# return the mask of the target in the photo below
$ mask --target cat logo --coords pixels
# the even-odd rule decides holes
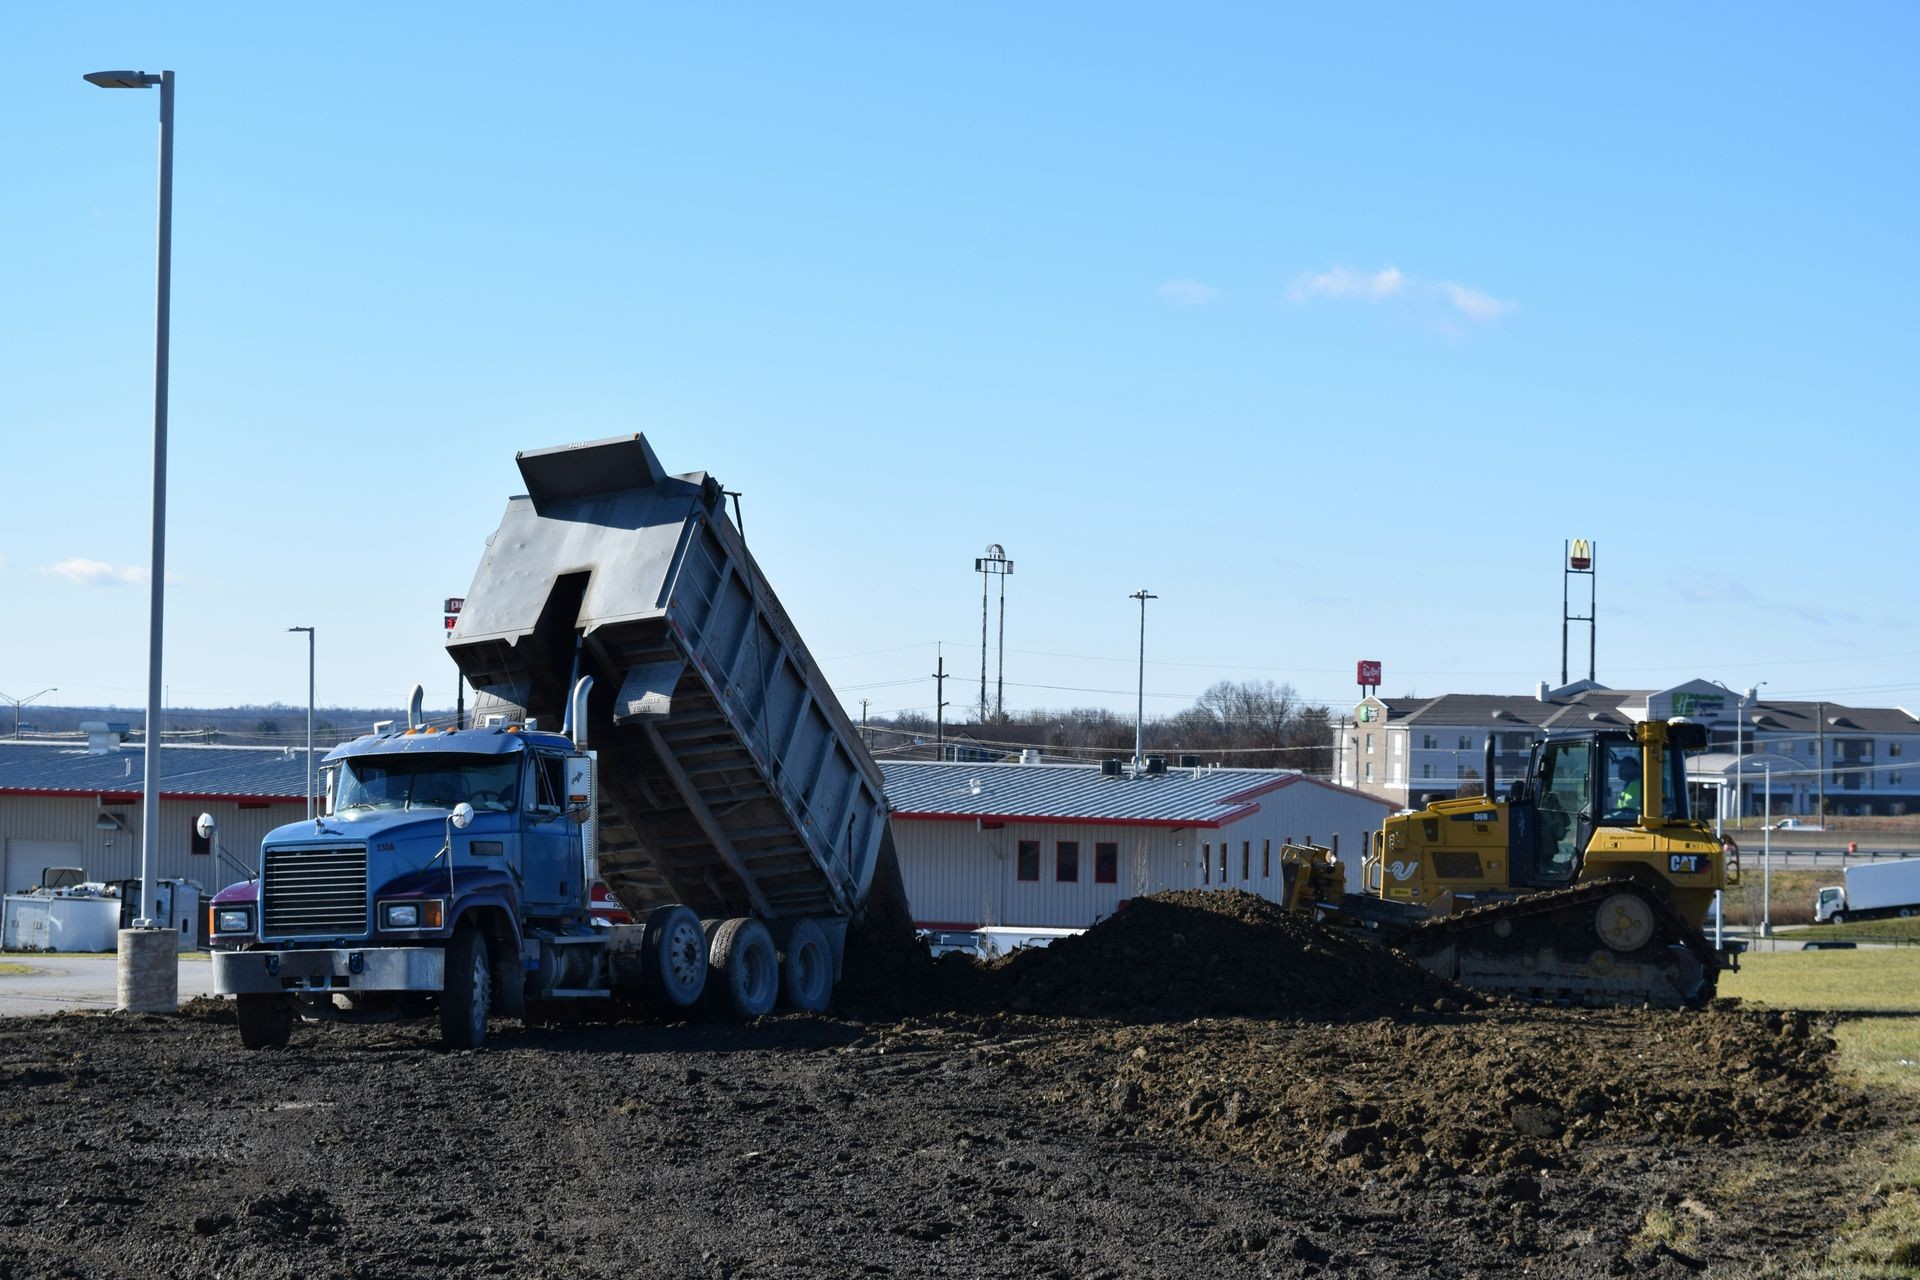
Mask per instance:
[[[1569,567],[1572,571],[1581,572],[1590,571],[1592,567],[1592,547],[1588,539],[1575,539],[1570,543]]]

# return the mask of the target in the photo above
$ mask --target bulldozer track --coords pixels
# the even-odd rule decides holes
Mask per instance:
[[[1720,960],[1698,929],[1685,920],[1657,890],[1630,878],[1610,878],[1491,903],[1416,923],[1392,945],[1429,966],[1479,941],[1487,942],[1472,953],[1480,958],[1496,955],[1511,941],[1515,964],[1511,981],[1475,981],[1468,973],[1448,973],[1470,987],[1523,994],[1529,998],[1588,1004],[1697,1004],[1712,996]],[[1600,945],[1582,949],[1566,945],[1569,940],[1581,937],[1594,909],[1615,895],[1629,894],[1648,907],[1654,928],[1649,940],[1620,961],[1623,976],[1612,986],[1605,985],[1614,977],[1586,958],[1605,952]],[[1680,990],[1678,1002],[1666,992],[1666,970],[1661,969],[1662,983],[1634,987],[1627,976],[1658,960],[1662,952],[1681,947],[1701,966],[1697,986]],[[1532,956],[1523,933],[1494,934],[1497,924],[1537,928],[1557,918],[1565,923],[1537,944],[1539,950],[1552,952],[1565,980],[1556,986],[1551,970],[1538,972],[1521,969],[1522,956]]]

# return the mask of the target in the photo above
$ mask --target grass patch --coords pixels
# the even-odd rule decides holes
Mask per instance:
[[[1897,1139],[1885,1164],[1870,1168],[1871,1192],[1859,1217],[1842,1232],[1822,1260],[1795,1272],[1803,1280],[1881,1280],[1920,1276],[1920,1144],[1910,1132]],[[1848,1020],[1835,1028],[1840,1070],[1867,1085],[1920,1098],[1920,1015]]]
[[[0,961],[0,976],[19,976],[31,974],[37,971],[35,966],[16,962]]]
[[[1816,891],[1820,886],[1843,883],[1839,868],[1797,868],[1788,870],[1776,865],[1770,877],[1763,877],[1759,850],[1748,848],[1742,843],[1742,878],[1740,884],[1726,888],[1722,893],[1728,924],[1758,925],[1763,917],[1763,880],[1770,880],[1771,921],[1775,925],[1812,924]]]
[[[1893,945],[1920,945],[1920,917],[1904,919],[1892,918],[1848,923],[1841,925],[1819,925],[1794,930],[1792,936],[1807,941],[1836,940],[1883,943]]]
[[[1718,990],[1721,995],[1768,1007],[1861,1012],[1920,1012],[1920,949],[1904,950],[1757,952],[1742,956],[1740,971],[1721,975]]]

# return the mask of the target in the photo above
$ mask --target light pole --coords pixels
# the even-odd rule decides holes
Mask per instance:
[[[310,820],[315,815],[314,760],[315,676],[315,628],[310,626],[295,626],[287,629],[289,633],[305,632],[309,641],[309,689],[306,754],[307,771],[306,788],[306,815]]]
[[[159,839],[159,805],[166,482],[174,107],[174,72],[167,70],[157,74],[121,70],[90,73],[83,78],[101,88],[159,88],[159,153],[154,408],[154,451],[152,483],[148,686],[142,812],[140,917],[132,921],[136,931],[157,926],[154,851]],[[140,1011],[173,1011],[177,1006],[177,971],[173,957],[176,942],[170,937],[164,953],[149,943],[134,943],[124,931],[121,936],[119,1007]]]
[[[1144,588],[1128,596],[1140,602],[1140,624],[1139,677],[1136,724],[1136,747],[1134,755],[1135,770],[1141,768],[1144,760],[1144,629],[1147,600],[1159,598]]]
[[[1774,763],[1770,760],[1761,761],[1765,774],[1764,797],[1764,811],[1767,815],[1768,820],[1763,821],[1763,915],[1761,932],[1763,937],[1771,937],[1770,910],[1770,886],[1771,778]]]
[[[24,705],[32,702],[48,693],[57,692],[57,687],[42,690],[25,698],[17,699],[0,692],[0,699],[13,704],[14,714],[13,737],[18,740],[20,733],[20,708]]]
[[[979,720],[984,724],[988,719],[987,670],[989,603],[988,586],[993,576],[1000,577],[1000,640],[999,679],[995,701],[996,715],[1003,717],[1004,659],[1004,601],[1005,577],[1013,572],[1013,562],[1005,556],[1003,547],[998,543],[988,545],[984,555],[975,559],[975,571],[981,573],[983,581],[982,614],[981,676],[979,702]]]

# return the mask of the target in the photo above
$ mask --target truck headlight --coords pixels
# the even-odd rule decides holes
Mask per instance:
[[[419,901],[387,902],[379,904],[379,917],[381,928],[391,930],[440,929],[442,925],[444,914],[442,901],[438,899],[427,899]]]
[[[252,932],[252,913],[251,908],[220,908],[215,911],[215,932],[224,934]]]

